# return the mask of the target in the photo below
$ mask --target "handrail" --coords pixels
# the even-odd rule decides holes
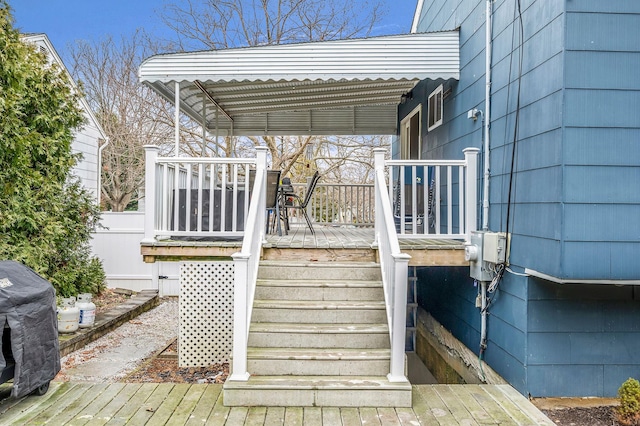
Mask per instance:
[[[247,369],[247,349],[250,324],[262,243],[264,239],[266,199],[266,148],[257,147],[256,175],[252,193],[253,197],[248,213],[246,226],[241,251],[232,255],[235,270],[234,289],[233,367],[228,380],[235,381],[247,381],[250,375]]]
[[[466,164],[465,160],[386,160],[386,165],[389,166],[439,166],[465,166]]]
[[[201,163],[210,164],[255,164],[255,158],[237,158],[215,157],[158,157],[156,161],[158,163],[174,163],[197,164]]]
[[[376,238],[378,245],[382,275],[387,317],[390,335],[391,356],[388,380],[392,382],[408,382],[404,373],[405,353],[406,303],[409,255],[401,253],[398,240],[390,201],[386,187],[384,157],[386,149],[380,148],[374,150],[375,162]]]

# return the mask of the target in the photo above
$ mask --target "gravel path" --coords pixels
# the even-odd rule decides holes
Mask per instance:
[[[177,338],[178,330],[178,298],[166,298],[161,301],[160,305],[128,322],[81,349],[66,356],[61,359],[62,368],[55,380],[62,381],[104,383],[114,383],[138,367],[143,360],[168,346],[171,342]]]

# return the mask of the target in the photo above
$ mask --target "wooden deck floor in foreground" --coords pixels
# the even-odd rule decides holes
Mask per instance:
[[[6,399],[0,403],[0,425],[35,425],[47,423],[54,425],[101,425],[105,424],[156,425],[314,425],[484,425],[554,425],[551,421],[546,417],[525,398],[508,385],[418,385],[413,387],[413,408],[382,408],[254,407],[224,407],[222,403],[222,385],[156,384],[98,384],[52,383],[49,392],[43,397],[31,396],[17,400]]]

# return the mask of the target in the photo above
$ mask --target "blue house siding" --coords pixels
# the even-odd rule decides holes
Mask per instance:
[[[640,47],[637,30],[640,26],[640,2],[633,0],[606,2],[598,0],[564,1],[528,0],[521,3],[524,41],[512,215],[511,268],[519,272],[528,269],[567,280],[640,280],[640,119]],[[620,384],[630,376],[640,377],[640,287],[587,284],[560,284],[506,273],[493,300],[488,321],[488,346],[484,359],[522,393],[537,396],[614,396]],[[482,125],[465,117],[470,108],[484,109],[484,44],[485,0],[425,0],[417,31],[460,30],[461,80],[444,82],[450,92],[444,101],[444,124],[423,136],[423,158],[461,158],[464,147],[482,147]],[[507,193],[516,114],[520,34],[514,0],[497,0],[494,5],[491,105],[490,230],[506,230]],[[419,303],[468,347],[478,351],[480,314],[474,303],[477,292],[465,268],[423,268],[419,274]],[[441,82],[425,81],[416,88],[410,109],[422,102],[425,116],[427,95]],[[400,120],[410,111],[407,105],[399,109]]]
[[[554,395],[571,396],[614,396],[623,381],[636,374],[640,368],[637,355],[640,351],[640,289],[630,286],[588,285],[567,285],[551,283],[540,279],[529,278],[528,318],[528,363],[527,368],[528,392],[535,396],[550,396]]]
[[[476,295],[478,291],[469,275],[468,268],[418,268],[418,303],[463,343],[474,351],[478,352],[480,340],[480,312],[475,306]],[[488,331],[491,342],[485,354],[485,361],[507,380],[522,392],[526,392],[526,385],[524,365],[526,357],[525,348],[527,318],[526,289],[519,283],[505,282],[497,296],[498,301],[492,310]]]
[[[627,1],[605,7],[592,2],[567,2],[564,126],[564,156],[565,162],[564,179],[565,225],[563,235],[563,277],[599,280],[640,279],[640,265],[636,260],[640,245],[640,116],[640,82],[637,77],[640,55],[637,29],[640,25],[640,3]]]

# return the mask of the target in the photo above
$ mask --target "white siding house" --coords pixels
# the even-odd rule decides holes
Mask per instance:
[[[106,135],[90,108],[86,100],[82,97],[80,101],[83,112],[86,118],[85,126],[76,132],[72,146],[73,152],[82,154],[82,158],[73,169],[72,173],[80,178],[85,188],[92,192],[99,202],[100,197],[99,190],[100,146],[104,147],[108,140]],[[75,90],[76,86],[61,59],[55,50],[51,42],[45,34],[31,34],[22,36],[24,41],[35,44],[48,58],[51,63],[56,63],[69,77],[69,83]]]
[[[139,254],[139,243],[143,235],[142,221],[140,214],[104,213],[101,221],[103,228],[97,229],[92,236],[91,244],[93,253],[101,259],[106,274],[108,287],[122,287],[136,291],[149,288],[159,288],[165,294],[177,294],[175,272],[169,267],[162,268],[157,265],[145,264]],[[100,189],[101,150],[108,144],[108,138],[93,113],[86,99],[82,97],[79,102],[86,119],[84,126],[76,132],[72,145],[73,152],[83,155],[71,172],[80,179],[83,186],[95,196],[96,202],[100,201]],[[49,63],[56,63],[67,74],[70,86],[77,91],[77,87],[51,42],[45,34],[31,34],[23,36],[23,40],[34,45],[48,57]],[[168,278],[161,281],[152,277],[165,276]]]

